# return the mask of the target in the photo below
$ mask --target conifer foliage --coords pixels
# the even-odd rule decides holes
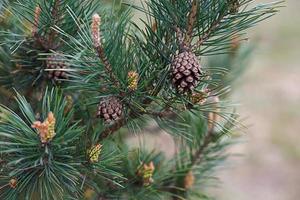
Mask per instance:
[[[206,193],[206,188],[214,179],[214,170],[226,159],[225,148],[232,143],[233,136],[241,126],[234,104],[230,102],[229,88],[233,78],[238,75],[231,65],[238,66],[243,64],[240,48],[247,29],[275,14],[282,2],[255,5],[253,0],[149,0],[136,4],[131,2],[115,1],[113,5],[97,0],[6,0],[0,2],[0,193],[0,199],[8,200],[29,199],[45,200],[68,199],[93,199],[97,200],[122,199],[172,200],[187,199],[210,199],[210,195]],[[174,152],[171,157],[166,157],[163,151],[141,143],[136,147],[129,145],[128,136],[136,137],[154,122],[160,129],[171,135],[175,146]],[[225,55],[233,62],[225,62],[216,67],[203,60],[214,60],[217,55]],[[135,13],[143,14],[143,19],[137,20]],[[150,131],[150,138],[157,131]]]

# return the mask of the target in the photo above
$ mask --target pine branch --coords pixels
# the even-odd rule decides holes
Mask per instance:
[[[101,24],[101,19],[99,15],[97,14],[96,13],[93,17],[91,28],[93,40],[93,43],[98,56],[103,63],[106,70],[112,80],[115,85],[115,86],[119,87],[120,84],[117,78],[114,74],[112,68],[112,67],[105,53],[105,51],[101,41],[101,36],[100,32],[99,27]]]
[[[34,17],[34,21],[32,30],[32,34],[34,37],[37,33],[40,19],[41,10],[40,6],[38,6],[35,8]]]
[[[7,90],[7,89],[0,86],[0,93],[5,96],[8,100],[9,101],[11,101],[13,99],[14,95],[10,90]]]
[[[124,117],[122,118],[117,121],[112,125],[103,130],[100,134],[100,139],[99,137],[98,142],[100,142],[111,135],[117,131],[125,125],[126,125],[126,120]]]
[[[168,118],[176,116],[176,113],[168,108],[162,111],[157,112],[153,111],[152,112],[148,111],[145,111],[144,113],[151,116],[155,117],[164,118]]]
[[[217,103],[219,103],[219,98],[217,97],[213,97],[213,100],[214,104],[212,104],[214,111],[210,112],[208,112],[207,127],[207,133],[206,133],[202,144],[194,154],[191,159],[191,166],[193,167],[197,165],[200,165],[202,159],[203,153],[210,143],[215,140],[215,134],[216,136],[215,130],[215,126],[217,123],[218,114],[217,110],[220,109],[217,107]],[[229,119],[228,121],[230,121]]]
[[[111,64],[110,64],[103,48],[103,46],[97,46],[99,47],[95,47],[98,55],[100,59],[103,63],[106,70],[112,80],[117,88],[120,85],[118,80],[116,76],[114,75]]]
[[[205,136],[203,144],[202,144],[194,154],[191,160],[191,166],[199,165],[202,159],[202,156],[205,149],[206,149],[213,139],[214,131],[213,131],[214,129],[212,128],[210,129],[209,129]]]
[[[209,39],[211,34],[212,34],[214,30],[218,28],[220,24],[223,19],[227,14],[226,12],[222,12],[217,18],[211,25],[203,34],[193,46],[193,48],[198,48]]]
[[[91,27],[89,20],[92,14],[94,5],[88,0],[72,0],[66,1],[58,0],[42,3],[35,9],[30,0],[17,1],[21,9],[15,8],[20,18],[33,24],[32,35],[25,40],[26,44],[16,53],[32,52],[33,56],[24,53],[22,64],[40,76],[46,66],[40,55],[59,48],[70,61],[70,81],[69,89],[75,89],[74,106],[78,112],[73,116],[72,109],[67,109],[67,101],[62,94],[46,91],[40,105],[33,102],[34,110],[19,93],[17,98],[20,109],[20,115],[4,106],[0,106],[0,147],[1,159],[6,160],[0,166],[9,164],[10,168],[0,169],[0,198],[15,200],[25,194],[26,200],[36,195],[47,200],[67,198],[80,199],[84,188],[92,188],[99,199],[128,198],[156,200],[161,199],[178,199],[191,198],[196,191],[191,191],[191,184],[187,188],[184,182],[189,172],[197,170],[196,178],[205,177],[218,163],[224,159],[222,150],[225,146],[221,138],[230,133],[232,126],[239,124],[231,114],[230,104],[222,105],[223,110],[218,110],[212,101],[204,105],[193,98],[207,88],[214,91],[214,95],[219,96],[225,93],[227,88],[221,76],[226,70],[213,68],[206,70],[212,73],[210,78],[203,78],[190,94],[177,93],[171,85],[170,64],[176,54],[195,41],[192,51],[195,55],[217,54],[219,50],[225,52],[227,43],[232,36],[252,26],[261,20],[270,16],[276,12],[276,3],[238,12],[238,6],[230,8],[227,0],[206,1],[166,0],[149,0],[143,11],[147,14],[148,22],[144,22],[147,28],[143,29],[136,24],[134,30],[130,25],[129,12],[116,17],[113,13],[107,17],[103,14],[106,23],[101,24],[99,15],[94,15]],[[125,143],[109,138],[123,127],[136,129],[144,126],[144,115],[156,120],[159,127],[179,136],[178,153],[175,158],[168,161],[163,157],[159,157],[147,152],[142,155],[130,156],[122,150],[129,151]],[[103,98],[113,96],[118,97],[121,105],[115,111],[123,113],[100,121],[92,117],[95,107],[88,107],[99,102]],[[132,71],[137,73],[135,89],[129,88],[129,74]],[[152,163],[152,167],[143,173],[137,173],[141,168],[142,164]],[[97,109],[110,114],[113,103],[102,109]],[[107,182],[111,182],[123,188],[105,187]],[[69,15],[63,12],[69,3],[72,8],[68,8]],[[217,120],[217,114],[224,118],[224,123]],[[13,32],[9,32],[13,42],[16,38]],[[56,46],[59,41],[64,41],[65,46]],[[244,0],[241,4],[247,4],[253,0]],[[100,25],[103,32],[103,39],[101,42]],[[10,48],[19,48],[16,42]],[[24,33],[24,29],[16,29],[20,33]],[[18,187],[13,189],[15,180]],[[31,91],[33,96],[40,94]],[[38,121],[36,111],[40,114]],[[143,145],[137,151],[142,151]],[[60,38],[57,33],[63,34]],[[75,120],[82,119],[81,123]]]
[[[38,32],[39,25],[41,13],[42,10],[41,10],[40,6],[36,6],[35,10],[34,11],[34,20],[33,25],[31,33],[32,32],[33,39],[34,37],[36,41],[34,41],[40,45],[41,46],[45,48],[43,49],[47,49],[49,48],[49,44],[43,36],[41,36]]]
[[[41,105],[42,109],[41,117],[46,120],[44,122],[36,121],[35,116],[31,107],[24,97],[18,94],[16,99],[20,110],[23,116],[20,116],[1,104],[0,109],[0,145],[1,143],[0,152],[9,167],[9,176],[15,178],[17,182],[17,192],[8,188],[0,191],[0,197],[6,199],[14,193],[19,197],[31,199],[34,194],[27,192],[29,190],[38,192],[37,195],[42,199],[45,194],[48,199],[62,199],[63,195],[68,194],[76,196],[80,190],[78,187],[79,170],[80,160],[75,158],[77,152],[75,143],[83,132],[83,127],[78,126],[78,122],[69,126],[73,111],[65,115],[63,111],[66,105],[65,99],[63,99],[62,94],[57,90],[46,91]],[[37,177],[42,184],[39,188],[34,184]]]
[[[53,26],[58,26],[58,23],[60,19],[60,7],[59,9],[61,1],[62,0],[55,0],[53,4],[52,11],[51,10],[51,15],[53,19],[53,25],[51,26],[55,27]],[[53,44],[56,37],[57,33],[54,29],[50,29],[50,31],[48,39],[48,44],[52,46],[56,46]]]
[[[193,30],[195,21],[196,21],[196,17],[198,8],[198,4],[199,4],[197,0],[193,0],[191,10],[189,14],[188,19],[187,31],[185,39],[185,43],[188,44],[190,44],[192,39]]]

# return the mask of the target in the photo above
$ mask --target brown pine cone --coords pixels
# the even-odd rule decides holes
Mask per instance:
[[[97,117],[100,118],[104,119],[105,123],[111,123],[121,118],[123,113],[123,106],[119,99],[116,97],[108,97],[104,99],[99,103],[97,113]]]
[[[193,90],[197,85],[200,79],[201,75],[201,67],[199,63],[198,59],[195,54],[190,51],[185,51],[181,53],[180,53],[173,58],[171,64],[172,82],[174,86],[179,92],[184,93],[191,93]]]
[[[239,11],[240,4],[239,0],[228,0],[229,8],[229,13],[232,14],[237,14]]]
[[[59,79],[67,79],[68,77],[66,72],[61,69],[67,69],[67,66],[66,62],[62,56],[58,54],[55,54],[48,56],[46,60],[46,69],[52,69],[48,71],[48,78],[53,80],[55,81],[59,81]],[[57,70],[52,70],[54,69],[59,69]]]

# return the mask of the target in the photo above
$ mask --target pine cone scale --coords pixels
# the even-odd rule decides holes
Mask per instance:
[[[98,106],[97,117],[100,118],[104,119],[105,124],[106,123],[110,123],[117,120],[121,118],[123,113],[122,110],[123,107],[119,99],[115,97],[110,97],[103,99]]]
[[[199,63],[197,58],[195,54],[189,51],[185,51],[185,52],[180,53],[172,59],[171,68],[172,82],[175,88],[180,92],[187,93],[185,92],[191,93],[193,89],[197,86],[200,80],[201,74],[200,64]]]
[[[58,54],[54,54],[47,57],[46,62],[46,69],[49,69],[48,74],[48,78],[53,80],[56,81],[60,79],[67,79],[67,73],[64,71],[63,70],[67,68],[68,68],[66,62],[65,62],[63,57],[62,56]]]

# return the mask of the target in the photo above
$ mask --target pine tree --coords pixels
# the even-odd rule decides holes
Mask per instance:
[[[0,101],[0,199],[8,200],[19,199],[95,199],[99,200],[118,199],[174,199],[211,199],[205,188],[215,180],[213,172],[220,166],[227,157],[225,149],[234,142],[234,136],[242,126],[234,104],[230,100],[230,83],[238,76],[243,62],[248,53],[240,48],[248,29],[278,12],[282,1],[254,6],[252,0],[148,0],[140,6],[129,3],[117,1],[111,6],[97,0],[9,0],[0,2]],[[140,134],[149,124],[154,122],[172,137],[176,146],[174,155],[169,159],[158,149],[151,149],[145,145],[133,148],[126,141],[127,136],[133,133]],[[142,12],[146,19],[136,20],[134,12]],[[215,65],[217,59],[222,62]]]

